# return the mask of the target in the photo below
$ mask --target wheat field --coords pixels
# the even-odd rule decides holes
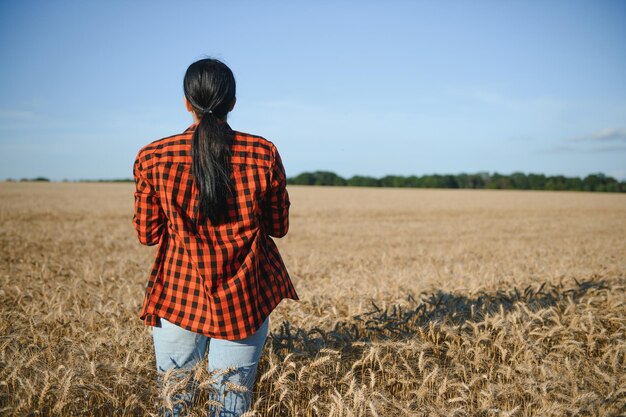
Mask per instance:
[[[270,333],[258,368],[252,416],[618,416],[626,412],[626,195],[576,192],[335,188],[290,186],[291,226],[287,236],[277,241],[301,301],[284,300],[270,316]],[[156,416],[163,401],[167,407],[186,381],[167,374],[165,386],[157,390],[151,331],[137,318],[155,249],[139,245],[132,224],[133,184],[89,183],[0,183],[0,416],[84,415],[95,416]],[[198,416],[211,404],[208,398],[212,377],[201,362],[188,377],[200,381],[200,394],[188,414]]]

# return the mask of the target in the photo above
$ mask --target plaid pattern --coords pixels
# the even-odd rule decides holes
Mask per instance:
[[[140,316],[146,325],[157,326],[161,317],[188,330],[208,336],[231,340],[244,338],[254,333],[283,298],[299,299],[275,243],[270,236],[283,237],[288,231],[288,211],[290,205],[284,169],[276,147],[264,138],[231,130],[233,137],[232,159],[234,191],[228,202],[229,212],[225,223],[215,226],[208,219],[194,232],[191,219],[197,218],[198,202],[197,188],[190,172],[192,136],[198,123],[194,123],[180,134],[157,140],[145,146],[138,152],[133,169],[136,187],[133,222],[140,242],[145,245],[159,245],[150,275]]]

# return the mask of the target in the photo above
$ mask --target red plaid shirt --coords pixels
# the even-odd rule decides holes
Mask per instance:
[[[283,237],[288,231],[288,211],[290,205],[284,169],[278,152],[273,143],[261,137],[235,131],[231,158],[234,192],[228,203],[232,218],[223,224],[215,226],[208,220],[199,226],[195,234],[189,220],[196,217],[198,201],[197,188],[190,172],[192,136],[198,123],[194,123],[182,133],[154,141],[140,149],[135,161],[133,172],[136,185],[133,222],[140,242],[145,245],[159,245],[150,275],[140,316],[146,325],[157,326],[161,317],[191,331],[211,337],[233,340],[244,338],[254,333],[283,298],[299,300],[275,243],[270,236]]]

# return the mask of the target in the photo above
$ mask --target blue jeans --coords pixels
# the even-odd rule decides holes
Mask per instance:
[[[269,316],[257,331],[249,337],[238,340],[228,340],[213,338],[189,331],[161,318],[161,327],[153,327],[153,337],[157,369],[160,382],[161,374],[170,369],[186,369],[191,368],[198,362],[202,360],[208,346],[208,371],[223,370],[230,367],[237,368],[234,372],[222,373],[214,387],[214,393],[210,398],[215,400],[222,404],[221,410],[212,406],[208,411],[211,417],[237,417],[250,409],[252,400],[252,392],[255,380],[257,367],[268,332]],[[183,396],[183,401],[174,406],[173,415],[167,409],[165,415],[175,417],[180,416],[183,409],[189,406],[195,395],[195,385],[188,386],[188,392]],[[227,389],[226,382],[230,382],[248,388],[243,392]],[[173,398],[174,401],[182,398]]]

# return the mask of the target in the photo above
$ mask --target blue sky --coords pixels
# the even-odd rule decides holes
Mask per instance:
[[[490,171],[508,174],[516,171],[579,176],[600,172],[626,180],[626,1],[431,1],[358,1],[303,2],[81,1],[17,1],[0,3],[0,151],[0,179],[42,176],[57,179],[132,178],[132,163],[141,145],[182,131],[193,122],[183,105],[182,79],[189,63],[209,55],[227,62],[237,78],[238,102],[228,121],[234,129],[261,135],[277,144],[289,176],[323,168],[347,177],[357,174],[375,176]]]

